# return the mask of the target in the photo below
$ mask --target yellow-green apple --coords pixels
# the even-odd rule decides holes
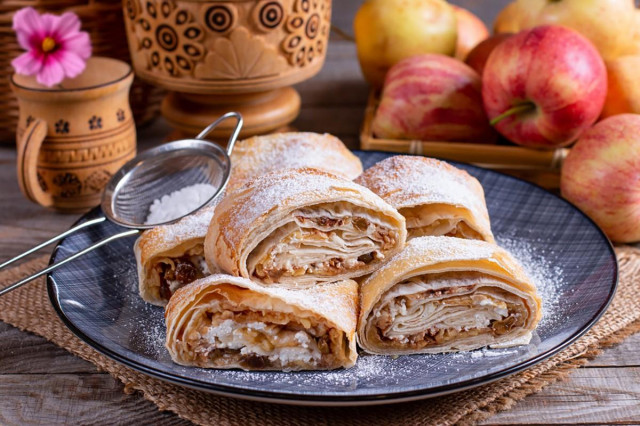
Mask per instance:
[[[622,114],[602,120],[586,132],[582,136],[571,150],[564,163],[561,174],[561,191],[563,196],[574,204],[594,220],[614,242],[634,242],[640,240],[640,189],[637,184],[640,180],[640,114]]]
[[[526,29],[541,25],[563,25],[576,30],[589,39],[596,47],[604,59],[612,59],[626,52],[631,39],[630,35],[633,31],[635,6],[633,0],[517,0],[521,12],[528,14],[528,18],[520,21],[521,29]]]
[[[465,63],[475,70],[478,74],[482,76],[487,61],[490,55],[497,46],[505,40],[513,36],[513,33],[500,33],[492,36],[478,44],[475,48],[470,51],[465,60]]]
[[[629,43],[625,52],[620,56],[629,55],[640,55],[640,9],[636,9],[634,12],[633,21],[634,21],[632,33],[629,39]]]
[[[601,117],[607,117],[619,114],[628,113],[640,114],[640,80],[637,75],[640,70],[640,56],[624,56],[606,62],[608,81],[608,91]]]
[[[457,20],[453,7],[444,0],[366,0],[359,9],[354,19],[354,31],[360,65],[365,77],[373,87],[381,87],[388,69],[403,58],[425,53],[437,53],[453,56],[456,48],[457,32]]]
[[[489,124],[482,106],[481,91],[481,80],[477,73],[460,61],[444,55],[426,54],[405,59],[393,66],[387,74],[381,100],[372,124],[375,135],[382,138],[493,143],[497,136]]]
[[[607,81],[605,64],[595,48],[586,38],[575,31],[561,26],[542,26],[521,32],[499,44],[490,55],[483,73],[483,99],[486,112],[495,128],[508,139],[523,146],[549,149],[567,145],[574,141],[596,121],[602,110],[607,90]]]
[[[457,41],[456,50],[454,55],[457,59],[464,60],[469,52],[479,43],[489,37],[489,32],[482,20],[468,10],[457,6],[453,6],[457,19]]]
[[[514,0],[502,9],[497,16],[494,22],[493,29],[494,33],[517,33],[522,29],[522,25],[521,21],[526,18],[523,10],[521,10],[519,3]]]

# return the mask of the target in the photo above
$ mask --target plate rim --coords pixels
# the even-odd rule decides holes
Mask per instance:
[[[589,331],[606,312],[616,294],[619,283],[619,266],[613,245],[602,229],[587,215],[569,201],[537,184],[497,171],[466,163],[443,160],[454,165],[458,164],[485,172],[493,173],[525,184],[543,191],[575,210],[594,227],[606,243],[608,251],[614,261],[613,279],[606,301],[585,325],[558,345],[529,359],[496,372],[460,382],[443,385],[436,387],[386,393],[369,394],[353,396],[345,395],[299,394],[291,392],[282,392],[247,389],[189,378],[183,378],[156,368],[148,367],[102,345],[87,335],[67,317],[58,300],[58,285],[51,273],[47,274],[47,292],[52,305],[57,315],[71,332],[98,352],[124,366],[152,377],[177,385],[218,395],[254,401],[292,405],[315,406],[360,406],[399,403],[432,398],[467,390],[496,381],[528,369],[562,351]],[[76,225],[92,214],[103,214],[98,206],[80,217],[72,226]],[[57,243],[48,263],[52,264],[65,238]],[[372,151],[352,150],[352,152],[392,154],[393,155],[412,155],[380,151]]]

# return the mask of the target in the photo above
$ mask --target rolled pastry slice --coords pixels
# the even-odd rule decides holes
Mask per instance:
[[[370,189],[398,210],[406,219],[408,238],[423,236],[451,236],[468,239],[475,239],[494,242],[483,189],[479,181],[464,171],[444,162],[429,158],[413,156],[395,156],[381,161],[364,172],[355,182]]]
[[[406,237],[404,218],[393,208],[367,189],[349,181],[319,170],[306,168],[280,171],[257,178],[221,201],[217,208],[205,241],[205,256],[208,262],[218,266],[225,272],[265,283],[278,283],[286,285],[314,285],[318,282],[326,282],[362,276],[372,272],[390,256],[400,251],[404,245]]]
[[[232,170],[227,190],[231,192],[240,187],[247,181],[267,173],[277,170],[310,167],[325,171],[352,180],[362,173],[362,165],[360,160],[337,138],[331,135],[306,132],[291,132],[252,137],[238,142],[235,146],[231,156],[232,162]]]
[[[209,206],[173,224],[159,226],[144,232],[137,240],[134,246],[134,252],[136,256],[140,296],[147,302],[159,306],[165,306],[172,295],[178,288],[217,271],[217,267],[207,265],[204,256],[204,240],[216,206]]]
[[[325,284],[307,289],[290,289],[274,286],[265,286],[243,278],[217,274],[204,278],[178,290],[167,306],[165,313],[167,331],[166,346],[174,362],[182,365],[209,368],[240,368],[246,370],[325,370],[354,366],[357,357],[355,338],[357,299],[357,284],[351,280]]]
[[[446,237],[419,237],[409,241],[405,249],[367,279],[361,286],[361,307],[358,326],[359,345],[367,352],[377,354],[407,354],[464,351],[491,345],[504,346],[527,344],[541,317],[541,301],[534,285],[510,254],[496,245],[480,241]]]

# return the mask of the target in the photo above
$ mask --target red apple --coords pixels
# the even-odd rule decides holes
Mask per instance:
[[[542,26],[521,32],[498,45],[488,59],[483,74],[483,100],[487,114],[498,131],[511,141],[524,146],[550,149],[570,144],[596,121],[602,110],[607,91],[607,78],[605,65],[597,50],[589,40],[575,31],[562,26]]]
[[[375,135],[382,138],[449,141],[494,142],[497,136],[489,124],[482,106],[481,87],[481,80],[477,73],[460,61],[444,55],[428,54],[411,57],[403,60],[392,67],[387,74],[381,100],[372,125]]]
[[[475,70],[479,75],[483,75],[486,63],[490,55],[496,47],[504,41],[513,36],[513,33],[501,33],[492,36],[478,44],[478,45],[470,51],[465,60],[465,63]]]
[[[563,165],[561,177],[561,194],[593,219],[614,242],[634,242],[640,240],[640,172],[640,114],[622,114],[604,119],[582,135],[570,152]]]
[[[479,43],[489,37],[489,32],[482,20],[468,10],[454,5],[452,5],[457,19],[457,42],[455,56],[457,59],[464,60],[469,52]]]

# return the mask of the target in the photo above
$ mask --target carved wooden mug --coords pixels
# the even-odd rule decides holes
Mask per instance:
[[[17,97],[20,111],[17,132],[18,164],[18,180],[23,194],[31,200],[44,206],[62,210],[81,211],[99,204],[103,189],[113,173],[136,154],[136,131],[129,104],[129,90],[134,77],[131,67],[127,63],[110,58],[94,57],[88,60],[86,70],[78,77],[63,81],[60,85],[48,88],[37,83],[32,76],[12,75],[11,86]]]

